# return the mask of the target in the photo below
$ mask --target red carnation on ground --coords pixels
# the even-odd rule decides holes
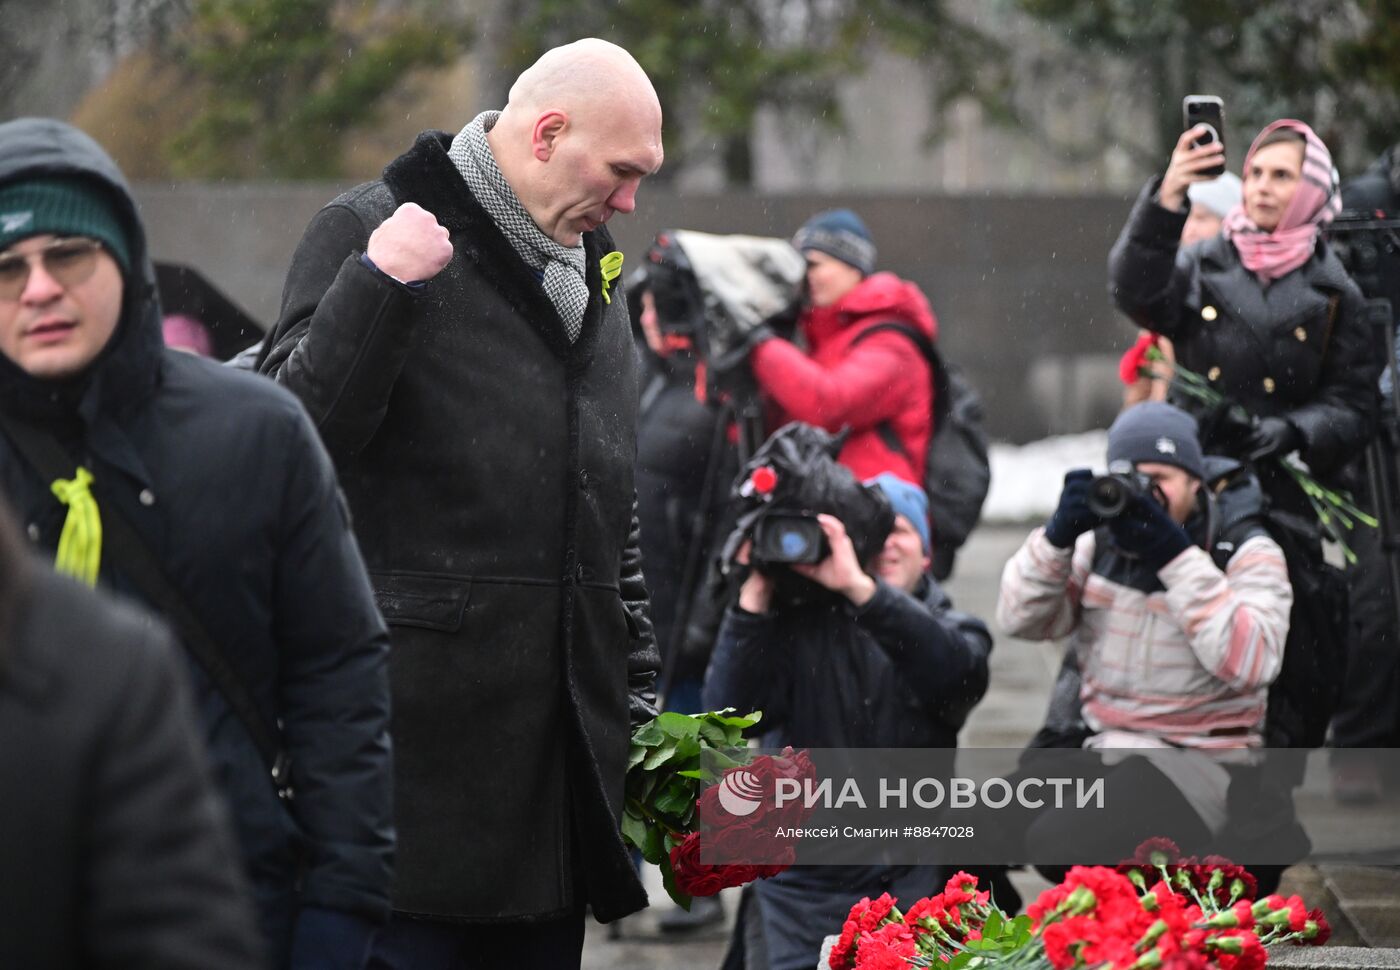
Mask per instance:
[[[1303,931],[1303,942],[1308,945],[1319,946],[1325,944],[1330,938],[1332,930],[1321,909],[1315,908],[1309,912],[1307,921]]]
[[[951,906],[971,902],[981,905],[987,905],[991,894],[987,891],[977,892],[978,881],[976,877],[960,870],[946,882],[943,895],[947,906]]]
[[[1226,930],[1214,938],[1217,965],[1224,970],[1258,970],[1267,964],[1267,951],[1254,933],[1246,930]]]
[[[1141,842],[1134,852],[1132,862],[1143,866],[1168,866],[1178,863],[1182,857],[1180,848],[1172,839],[1164,837],[1153,837]]]
[[[889,922],[872,932],[862,934],[859,940],[855,963],[855,970],[909,970],[909,960],[917,954],[918,949],[913,936],[908,927],[899,922]]]

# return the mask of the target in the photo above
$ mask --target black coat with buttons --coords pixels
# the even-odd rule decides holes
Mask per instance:
[[[54,434],[93,475],[92,492],[103,517],[119,513],[132,523],[192,612],[197,615],[269,723],[280,722],[283,744],[291,757],[295,800],[279,800],[260,753],[215,687],[192,660],[189,665],[215,777],[224,792],[273,951],[284,950],[298,907],[315,906],[378,920],[388,918],[393,852],[386,631],[375,605],[328,456],[299,401],[273,382],[162,346],[160,309],[142,227],[121,174],[97,145],[75,129],[51,121],[27,119],[0,126],[0,180],[63,174],[92,180],[109,194],[126,227],[134,269],[125,276],[123,311],[115,332],[93,364],[71,380],[39,380],[0,354],[0,407]],[[4,434],[0,434],[0,489],[24,522],[31,540],[52,562],[67,510]],[[100,560],[100,585],[140,599],[128,568],[107,545]]]
[[[1377,381],[1385,355],[1376,352],[1364,316],[1363,296],[1323,240],[1307,264],[1266,286],[1242,264],[1234,246],[1222,236],[1182,249],[1178,244],[1187,213],[1168,211],[1155,200],[1160,178],[1145,186],[1109,258],[1110,291],[1117,305],[1139,325],[1172,339],[1179,363],[1208,378],[1212,386],[1255,416],[1284,416],[1301,435],[1300,454],[1318,478],[1329,481],[1367,444],[1373,432]],[[1312,518],[1304,497],[1288,477],[1268,464],[1259,475],[1276,506]],[[1212,437],[1210,421],[1202,421],[1203,445],[1209,452],[1237,457],[1237,444],[1224,434]],[[1204,417],[1204,406],[1173,389],[1173,402]]]
[[[400,834],[395,908],[402,912],[460,921],[511,921],[564,915],[588,903],[604,922],[640,909],[647,901],[619,833],[631,725],[654,715],[650,702],[657,663],[638,551],[633,478],[638,389],[630,323],[619,279],[604,296],[598,260],[615,247],[605,229],[584,235],[590,300],[579,339],[572,345],[539,280],[470,193],[447,153],[451,135],[428,131],[377,180],[333,200],[313,219],[293,259],[279,319],[259,366],[304,399],[338,466],[381,608],[391,628],[397,820]],[[450,231],[456,255],[418,294],[360,259],[372,230],[406,202],[417,202]]]

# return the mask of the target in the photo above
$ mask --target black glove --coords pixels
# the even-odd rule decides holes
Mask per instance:
[[[1152,497],[1136,496],[1120,515],[1111,521],[1109,527],[1118,548],[1135,555],[1156,572],[1193,544],[1185,528],[1173,520],[1165,508]]]
[[[1251,460],[1257,461],[1264,458],[1286,455],[1297,448],[1302,444],[1302,436],[1287,418],[1270,416],[1258,420],[1244,444],[1245,452]]]
[[[1224,401],[1204,410],[1198,419],[1199,437],[1202,448],[1206,453],[1236,456],[1247,453],[1245,444],[1254,432],[1254,427],[1244,410],[1232,402]]]
[[[1090,509],[1087,501],[1094,475],[1089,469],[1075,469],[1067,473],[1057,509],[1045,526],[1045,536],[1052,545],[1064,549],[1072,547],[1080,535],[1102,524],[1104,520]]]

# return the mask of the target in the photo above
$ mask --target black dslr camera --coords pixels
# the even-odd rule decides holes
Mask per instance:
[[[1164,505],[1157,488],[1149,476],[1134,471],[1111,473],[1096,477],[1090,484],[1087,505],[1093,513],[1106,520],[1115,518],[1122,514],[1137,497],[1151,498]]]

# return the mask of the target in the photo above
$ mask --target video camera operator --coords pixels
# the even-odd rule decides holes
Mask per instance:
[[[795,326],[807,349],[763,331],[754,334],[750,366],[759,388],[778,408],[776,427],[788,421],[806,422],[833,432],[851,428],[839,459],[863,479],[889,470],[908,482],[923,484],[926,455],[932,435],[932,384],[929,363],[915,342],[888,324],[896,322],[935,342],[938,328],[927,298],[917,285],[888,272],[875,272],[876,249],[867,227],[853,211],[842,209],[818,213],[800,228],[791,242],[806,260],[806,299]]]
[[[928,502],[921,488],[885,473],[862,485],[828,455],[821,455],[809,474],[825,476],[827,501],[810,502],[827,551],[817,562],[758,563],[743,580],[737,604],[725,615],[702,695],[708,708],[763,709],[762,745],[825,748],[878,747],[954,747],[965,717],[986,691],[991,637],[983,622],[953,610],[946,594],[926,573],[929,562]],[[754,884],[767,967],[777,970],[815,966],[825,928],[839,923],[859,897],[887,892],[925,895],[937,889],[939,874],[926,866],[802,867]],[[750,463],[742,492],[764,484],[765,454],[774,443],[808,431],[831,442],[817,430],[797,424],[779,432]],[[772,551],[762,532],[739,548],[737,559],[747,563]],[[774,507],[800,500],[779,496]]]
[[[737,473],[733,410],[726,401],[710,399],[697,346],[704,310],[689,260],[670,232],[659,233],[647,253],[647,265],[629,280],[628,295],[638,331],[643,371],[637,431],[636,483],[642,552],[651,598],[653,623],[662,657],[661,693],[667,709],[689,714],[699,710],[701,684],[722,610],[709,588],[708,575],[716,544],[723,539],[728,485]]]

